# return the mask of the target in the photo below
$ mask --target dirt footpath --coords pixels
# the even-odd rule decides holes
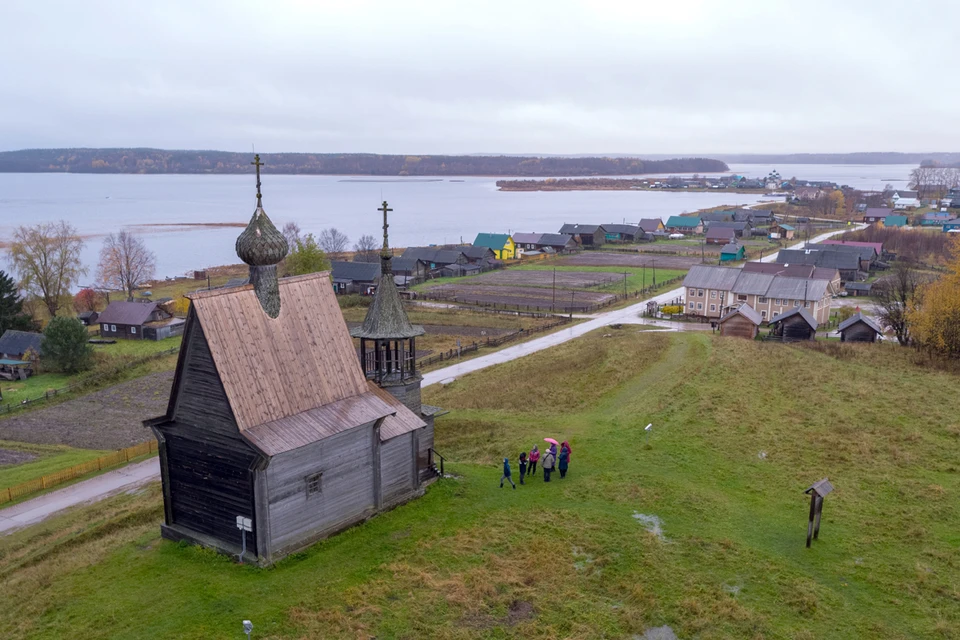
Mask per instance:
[[[173,371],[152,374],[49,407],[18,414],[0,420],[0,439],[41,444],[63,444],[80,448],[99,449],[119,449],[153,439],[152,432],[141,425],[143,420],[159,416],[165,413],[173,378]]]

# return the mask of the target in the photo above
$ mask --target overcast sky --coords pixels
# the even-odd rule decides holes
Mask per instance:
[[[279,151],[413,153],[659,153],[905,151],[960,151],[960,86],[952,76],[960,48],[955,32],[960,20],[960,2],[866,0],[800,1],[584,1],[438,2],[338,0],[163,0],[159,2],[76,0],[5,0],[2,4],[5,58],[0,79],[0,148],[143,146],[174,148]]]

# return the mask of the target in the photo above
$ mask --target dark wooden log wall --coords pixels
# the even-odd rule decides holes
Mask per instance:
[[[410,432],[391,439],[381,444],[381,481],[382,501],[385,506],[396,502],[416,489],[419,483],[416,473],[417,468],[414,432]]]
[[[786,340],[809,340],[814,338],[815,333],[801,316],[795,315],[782,321],[783,327],[783,338]]]
[[[417,439],[419,448],[418,457],[418,469],[421,483],[426,481],[433,477],[429,462],[431,457],[429,451],[434,445],[434,418],[431,416],[423,418],[427,426],[419,430]],[[439,461],[434,462],[439,466]]]
[[[171,512],[175,526],[212,536],[239,547],[241,543],[241,533],[236,527],[237,515],[254,519],[252,474],[250,468],[257,458],[252,452],[239,449],[230,441],[216,442],[212,439],[196,439],[174,435],[178,431],[183,432],[183,428],[166,430],[166,452],[171,500]],[[247,549],[256,550],[256,525],[253,532],[247,534]]]
[[[266,482],[269,494],[269,513],[272,550],[275,555],[297,548],[370,515],[375,508],[374,437],[379,438],[374,422],[327,438],[319,442],[273,457],[266,471]],[[323,472],[322,492],[307,497],[306,477],[317,472]]]
[[[720,335],[725,336],[738,337],[752,339],[756,337],[758,329],[757,326],[741,315],[737,315],[732,317],[720,325]]]
[[[874,330],[862,322],[857,322],[844,330],[840,338],[846,342],[875,342],[877,336]]]

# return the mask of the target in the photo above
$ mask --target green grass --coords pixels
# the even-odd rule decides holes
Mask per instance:
[[[424,400],[453,411],[438,421],[436,446],[459,478],[439,481],[422,497],[264,570],[238,565],[211,552],[159,540],[160,488],[117,497],[0,539],[0,635],[6,638],[238,638],[240,620],[251,619],[258,638],[630,638],[652,626],[670,624],[681,638],[951,638],[960,635],[960,507],[960,412],[955,401],[956,377],[916,366],[909,351],[886,345],[783,345],[692,334],[644,333],[628,328],[605,331],[424,391]],[[549,435],[573,444],[570,476],[546,484],[538,477],[517,490],[497,488],[502,455],[512,458]],[[820,541],[804,549],[808,501],[802,489],[826,475],[837,488],[826,500]],[[661,518],[664,540],[647,532],[635,514]],[[643,434],[646,423],[654,424],[649,446]]]
[[[129,340],[119,339],[113,344],[97,344],[93,345],[95,353],[111,358],[131,357],[138,358],[151,355],[179,347],[182,337],[176,336],[157,341],[153,340]]]
[[[32,460],[21,464],[0,466],[0,489],[13,486],[96,458],[107,452],[101,451],[75,448],[59,445],[41,445],[4,441],[0,440],[0,449],[20,451],[29,453],[38,456]]]

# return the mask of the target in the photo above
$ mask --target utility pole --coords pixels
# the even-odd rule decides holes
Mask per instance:
[[[624,299],[628,298],[627,297],[627,272],[624,272]]]
[[[652,268],[653,272],[652,276],[653,282],[653,287],[656,288],[656,281],[655,262],[655,258],[652,258]]]
[[[554,267],[553,272],[553,292],[552,311],[556,312],[555,311],[556,303],[556,267]]]

